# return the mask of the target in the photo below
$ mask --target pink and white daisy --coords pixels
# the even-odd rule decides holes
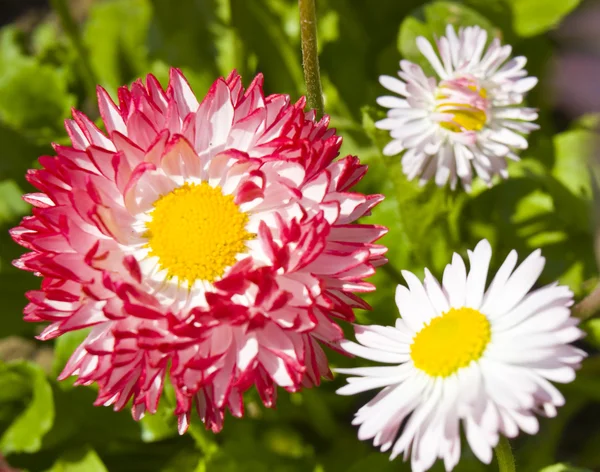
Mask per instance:
[[[56,157],[40,157],[42,169],[29,171],[28,180],[42,192],[24,197],[35,209],[12,233],[14,240],[31,251],[15,261],[15,265],[43,277],[41,289],[27,293],[26,321],[51,322],[40,336],[43,341],[90,326],[92,331],[74,353],[60,376],[78,375],[77,384],[99,384],[97,403],[121,409],[131,400],[134,419],[156,411],[167,370],[176,393],[180,433],[187,429],[193,404],[208,427],[220,431],[226,407],[237,417],[243,414],[242,392],[255,385],[266,407],[274,405],[277,385],[291,391],[317,384],[330,373],[321,343],[337,348],[344,335],[335,320],[353,320],[353,307],[368,307],[356,294],[375,288],[365,281],[384,260],[385,248],[374,242],[386,232],[383,227],[353,223],[381,200],[382,196],[353,193],[350,188],[367,172],[355,156],[336,160],[342,142],[325,118],[317,122],[313,111],[304,113],[305,99],[291,105],[288,95],[263,95],[261,75],[244,91],[238,73],[216,81],[200,104],[182,74],[173,68],[166,92],[153,76],[118,90],[118,106],[101,87],[97,92],[106,134],[77,110],[66,125],[73,146],[55,145]]]
[[[386,118],[376,123],[377,128],[390,131],[392,141],[385,146],[383,153],[391,157],[403,152],[402,167],[409,180],[419,177],[422,185],[433,178],[438,186],[444,186],[449,181],[453,190],[459,178],[465,189],[470,190],[474,170],[477,175],[489,185],[496,174],[508,178],[506,159],[518,160],[517,152],[528,147],[526,135],[539,127],[532,122],[538,117],[536,109],[521,107],[525,94],[537,84],[536,77],[528,77],[524,69],[527,59],[521,56],[510,59],[512,49],[510,45],[501,45],[499,38],[494,38],[486,50],[487,32],[477,26],[460,28],[457,35],[453,27],[448,24],[446,32],[436,43],[437,53],[425,37],[418,37],[416,42],[420,51],[430,63],[438,77],[427,77],[421,67],[407,60],[400,61],[399,78],[380,76],[380,82],[385,88],[401,96],[382,96],[377,101],[379,105],[389,109]]]
[[[535,413],[551,417],[556,415],[556,407],[564,404],[564,396],[549,382],[570,383],[586,353],[568,344],[583,336],[576,319],[569,317],[573,294],[568,287],[554,283],[531,291],[543,269],[545,260],[537,249],[515,270],[517,255],[514,250],[510,253],[486,290],[486,283],[492,251],[488,242],[483,239],[469,255],[470,269],[468,273],[461,257],[456,253],[444,272],[441,286],[426,268],[423,285],[410,271],[402,272],[408,286],[399,285],[396,292],[396,301],[401,316],[394,326],[355,326],[357,343],[345,341],[341,344],[350,354],[390,365],[337,370],[349,375],[348,384],[338,390],[338,394],[347,395],[383,388],[377,395],[357,412],[353,424],[359,425],[358,436],[361,440],[371,439],[383,451],[391,450],[391,460],[403,452],[405,460],[410,456],[413,472],[421,472],[430,468],[438,458],[443,459],[447,471],[451,471],[460,459],[461,445],[460,426],[462,422],[468,444],[479,459],[489,464],[500,434],[513,439],[521,430],[534,435],[539,427]]]

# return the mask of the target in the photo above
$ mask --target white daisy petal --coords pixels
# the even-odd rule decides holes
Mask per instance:
[[[503,292],[504,287],[510,276],[517,262],[518,257],[516,251],[512,250],[496,274],[489,287],[484,297],[483,303],[481,307],[481,311],[488,315],[491,309],[501,302],[498,295]]]
[[[450,306],[448,300],[439,283],[433,276],[428,269],[425,269],[424,286],[428,297],[438,316],[449,310]]]
[[[406,376],[404,375],[395,375],[397,376],[374,377],[351,378],[347,379],[349,383],[335,392],[341,395],[351,395],[362,392],[391,385],[397,384],[405,380]]]
[[[398,154],[404,150],[404,147],[402,143],[402,140],[393,140],[386,145],[383,150],[382,153],[387,156],[393,156]]]
[[[541,255],[541,251],[537,250],[532,253],[512,274],[504,285],[503,290],[499,291],[496,300],[495,306],[489,308],[488,314],[492,317],[496,317],[506,313],[522,300],[525,295],[532,287],[540,276],[545,264],[545,260]]]
[[[487,464],[491,463],[492,455],[492,448],[482,433],[476,422],[472,418],[471,416],[467,416],[465,423],[465,431],[467,440],[471,448],[478,459]]]
[[[463,260],[458,254],[454,254],[452,261],[445,269],[443,277],[443,287],[449,299],[450,305],[452,307],[461,307],[465,305],[465,301],[467,284],[467,277],[466,268]]]
[[[421,315],[421,308],[413,296],[409,289],[401,285],[398,285],[396,290],[395,299],[398,309],[402,318],[410,329],[414,332],[418,332],[422,327],[425,322],[425,318]]]
[[[477,309],[480,308],[484,293],[488,270],[492,252],[491,246],[487,240],[482,240],[475,248],[473,252],[469,251],[468,255],[471,267],[467,279],[467,292],[465,306]]]
[[[412,296],[419,307],[421,316],[426,323],[437,314],[431,304],[427,293],[423,285],[415,275],[408,271],[403,271],[401,272],[407,283]]]
[[[357,412],[352,424],[359,426],[358,439],[371,441],[383,451],[390,451],[391,460],[402,453],[406,461],[410,457],[412,470],[425,472],[440,458],[449,472],[460,460],[460,424],[464,429],[468,445],[479,460],[489,464],[501,434],[513,438],[521,431],[533,435],[540,429],[536,413],[554,417],[566,400],[551,382],[571,382],[586,353],[568,344],[582,336],[576,319],[568,317],[573,295],[569,288],[553,284],[530,292],[543,268],[544,258],[536,250],[515,270],[518,255],[512,250],[484,293],[492,252],[490,244],[483,240],[469,253],[470,267],[468,274],[462,258],[456,253],[445,269],[442,286],[426,268],[423,284],[411,272],[402,272],[408,286],[397,286],[396,300],[401,316],[393,326],[355,327],[357,343],[342,341],[342,347],[354,355],[392,365],[338,369],[337,373],[349,375],[348,384],[338,389],[338,394],[349,395],[375,389],[383,389]],[[460,41],[475,34],[471,28],[461,32]],[[467,60],[458,54],[458,60]]]
[[[430,42],[426,38],[419,36],[416,40],[417,47],[422,54],[424,55],[436,72],[442,79],[446,79],[446,71],[443,66],[438,56],[435,52]]]
[[[342,341],[340,345],[346,351],[351,354],[355,355],[374,361],[389,363],[393,363],[404,362],[406,356],[402,354],[388,352],[383,350],[368,348],[350,341]]]
[[[377,103],[381,106],[388,108],[408,108],[409,106],[405,99],[401,99],[397,97],[391,96],[382,96],[377,99]]]
[[[400,95],[407,96],[406,88],[406,84],[398,79],[390,76],[381,76],[379,79],[380,83],[387,89]]]
[[[538,81],[537,77],[528,77],[517,81],[514,85],[513,91],[519,93],[523,93],[527,92],[537,85]]]
[[[409,370],[407,368],[407,364],[403,364],[399,366],[384,366],[370,367],[348,368],[341,368],[335,369],[335,372],[345,374],[362,376],[367,377],[382,377],[395,376],[399,375],[404,372]]]

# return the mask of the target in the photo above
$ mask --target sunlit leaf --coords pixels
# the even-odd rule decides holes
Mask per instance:
[[[166,439],[177,435],[177,418],[174,414],[174,407],[168,406],[166,404],[166,399],[163,399],[159,405],[158,411],[154,414],[148,414],[140,422],[141,428],[142,440],[145,442],[154,442]]]
[[[96,77],[100,84],[113,90],[118,87],[147,72],[148,47],[146,43],[152,11],[149,0],[109,0],[101,2],[94,2],[89,13],[89,17],[84,30],[84,41],[89,53],[89,59]]]
[[[579,4],[579,0],[545,0],[542,5],[539,0],[505,0],[512,6],[514,27],[515,31],[520,35],[525,37],[539,34],[557,25],[561,19],[569,13]]]
[[[23,385],[27,385],[28,393],[24,400],[24,408],[1,435],[0,440],[0,450],[4,454],[16,452],[26,452],[30,453],[38,451],[41,446],[43,436],[51,429],[54,419],[54,408],[52,391],[45,374],[38,365],[28,362],[15,362],[8,364],[0,365],[0,384],[5,396],[18,392],[22,399],[23,391]]]
[[[538,472],[593,472],[589,469],[572,466],[568,464],[563,463],[559,463],[543,468]]]
[[[573,194],[587,199],[591,199],[591,187],[589,167],[594,150],[594,146],[598,144],[597,136],[594,132],[581,129],[569,131],[554,136],[555,162],[552,174],[555,178],[564,184]]]
[[[21,197],[23,192],[13,180],[5,180],[0,182],[0,226],[6,223],[13,221],[18,217],[24,215],[29,209],[29,205],[23,201]]]
[[[88,472],[107,472],[107,469],[96,452],[91,449],[84,448],[67,452],[56,461],[52,468],[46,472],[79,472],[83,471]]]
[[[0,78],[0,121],[26,135],[43,136],[49,137],[61,132],[62,121],[68,116],[70,109],[74,104],[74,98],[67,89],[67,77],[59,70],[50,66],[38,64],[35,60],[28,58],[6,68]]]

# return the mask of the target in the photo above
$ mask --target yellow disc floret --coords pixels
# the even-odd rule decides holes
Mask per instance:
[[[478,88],[473,85],[468,85],[466,88],[478,94],[481,99],[477,105],[473,104],[447,102],[443,101],[448,98],[447,92],[441,86],[435,98],[440,101],[440,105],[436,109],[440,112],[451,114],[453,115],[452,121],[439,122],[440,126],[453,132],[468,131],[479,131],[483,128],[487,121],[487,115],[485,109],[481,106],[487,97],[487,91],[482,88]]]
[[[150,255],[158,257],[161,268],[167,270],[169,278],[178,277],[179,281],[187,281],[191,284],[197,280],[213,281],[223,275],[225,269],[236,262],[236,256],[246,250],[245,242],[253,236],[247,232],[248,215],[242,212],[235,203],[232,195],[224,195],[219,187],[212,187],[207,183],[203,182],[199,184],[186,184],[161,197],[155,202],[150,221],[146,225]]]
[[[410,347],[410,354],[415,366],[419,369],[434,377],[446,377],[452,375],[460,369],[481,358],[491,338],[491,328],[488,319],[481,313],[475,309],[463,307],[458,309],[452,308],[441,316],[434,318],[416,334]]]

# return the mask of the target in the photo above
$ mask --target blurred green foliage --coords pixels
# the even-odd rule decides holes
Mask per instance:
[[[593,191],[587,161],[595,136],[585,120],[568,124],[554,120],[552,97],[546,86],[548,60],[554,54],[548,32],[578,5],[578,0],[479,0],[423,2],[419,0],[319,0],[318,7],[319,48],[327,112],[344,140],[343,154],[356,154],[371,167],[367,178],[360,183],[360,191],[385,194],[387,198],[368,220],[391,228],[383,243],[389,245],[389,265],[372,278],[379,290],[367,297],[374,311],[357,313],[359,322],[387,324],[397,316],[393,295],[402,268],[421,273],[426,266],[439,276],[454,250],[463,254],[484,236],[495,249],[495,268],[513,247],[523,256],[539,246],[548,260],[542,283],[558,280],[569,285],[580,298],[596,284],[597,269],[593,253],[592,214]],[[296,0],[95,0],[76,19],[81,30],[80,41],[87,54],[82,56],[51,11],[31,27],[5,26],[0,31],[0,298],[3,309],[0,342],[31,342],[37,328],[22,321],[23,293],[39,285],[39,280],[12,267],[10,263],[21,251],[6,234],[29,209],[19,196],[30,189],[23,176],[40,155],[51,153],[50,142],[67,142],[62,123],[74,105],[96,119],[98,115],[86,72],[114,95],[117,87],[152,72],[165,84],[169,66],[181,67],[198,95],[202,96],[216,77],[237,67],[247,85],[258,71],[264,73],[267,93],[288,93],[295,99],[304,93]],[[157,414],[136,424],[127,413],[94,406],[94,387],[72,387],[72,381],[57,383],[55,379],[82,336],[77,332],[56,340],[51,363],[5,356],[0,368],[0,449],[12,467],[32,471],[71,472],[135,471],[258,472],[346,472],[410,470],[401,460],[393,461],[358,439],[350,421],[353,413],[370,395],[349,398],[334,396],[340,381],[326,382],[321,388],[292,395],[281,393],[277,410],[265,410],[252,392],[247,398],[245,419],[228,418],[223,433],[214,436],[195,421],[186,436],[178,437],[168,390]],[[384,158],[380,151],[388,138],[373,125],[384,112],[373,105],[383,90],[376,81],[380,74],[394,74],[401,56],[421,63],[414,41],[417,35],[441,35],[447,22],[457,25],[477,24],[512,44],[516,53],[529,55],[529,73],[541,78],[541,84],[530,96],[530,105],[539,108],[542,130],[533,134],[522,161],[510,166],[511,179],[487,188],[479,183],[469,195],[405,181],[398,158]],[[552,472],[600,471],[600,361],[592,354],[575,383],[563,388],[568,400],[555,420],[543,420],[540,434],[515,441],[518,470]],[[600,346],[600,323],[595,319],[584,326],[590,332],[585,349],[595,354]],[[487,469],[466,449],[457,471],[473,472]],[[333,366],[351,366],[358,362],[330,352]]]

